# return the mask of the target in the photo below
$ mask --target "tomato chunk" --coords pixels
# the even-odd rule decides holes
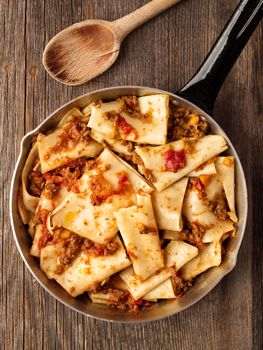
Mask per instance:
[[[127,136],[131,134],[132,133],[134,134],[134,138],[136,139],[138,138],[138,134],[135,128],[130,125],[122,116],[118,115],[116,118],[116,122],[117,126],[121,129],[124,135]]]
[[[204,189],[204,187],[200,179],[196,178],[194,179],[193,180],[194,187],[195,187],[197,191],[202,192]]]
[[[171,149],[164,153],[165,167],[165,171],[177,172],[180,169],[185,167],[186,163],[186,159],[184,150],[176,151],[175,151]]]

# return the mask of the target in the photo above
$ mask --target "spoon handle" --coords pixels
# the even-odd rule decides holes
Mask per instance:
[[[153,0],[148,3],[140,8],[129,14],[119,19],[112,22],[115,31],[121,41],[132,31],[144,23],[170,7],[181,1],[182,0]]]

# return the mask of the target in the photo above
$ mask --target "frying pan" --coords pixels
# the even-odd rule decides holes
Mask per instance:
[[[13,175],[10,194],[10,216],[13,233],[19,251],[25,263],[37,281],[55,298],[67,306],[85,315],[108,321],[133,323],[160,319],[177,313],[189,307],[202,298],[219,283],[222,278],[233,269],[236,263],[238,251],[244,234],[247,215],[247,188],[244,174],[240,160],[230,140],[211,115],[216,97],[228,73],[262,17],[263,0],[242,0],[212,49],[196,74],[181,90],[174,94],[158,89],[136,86],[115,87],[98,90],[79,97],[61,107],[53,113],[34,130],[25,135],[22,141],[20,154]],[[115,99],[123,95],[136,95],[140,96],[157,93],[167,93],[177,104],[204,116],[209,123],[213,132],[223,136],[227,141],[229,148],[227,153],[234,156],[236,161],[236,207],[239,220],[237,227],[237,236],[230,239],[222,264],[209,270],[198,277],[193,287],[181,298],[168,302],[161,302],[147,311],[142,311],[135,315],[118,310],[111,309],[104,305],[90,303],[85,295],[74,299],[61,287],[55,282],[48,279],[39,267],[39,262],[29,254],[31,242],[28,234],[18,215],[17,202],[17,195],[21,179],[21,173],[29,151],[33,137],[40,132],[44,133],[54,127],[66,112],[75,107],[81,108],[95,100],[108,100]]]

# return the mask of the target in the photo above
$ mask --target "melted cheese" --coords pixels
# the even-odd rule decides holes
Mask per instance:
[[[182,140],[175,141],[162,146],[152,147],[154,146],[136,147],[136,151],[143,161],[146,168],[152,171],[152,173],[156,179],[154,185],[158,191],[161,191],[186,175],[211,158],[227,149],[226,143],[223,137],[216,135],[207,135],[197,141],[195,144],[193,154],[185,153],[186,162],[186,166],[180,169],[176,172],[164,171],[164,153],[169,150],[179,151],[185,149],[185,142]]]
[[[134,271],[139,279],[144,280],[151,276],[154,273],[164,266],[157,226],[154,216],[150,195],[137,195],[137,206],[134,206],[116,211],[114,213],[120,233],[121,233],[126,249],[132,262]],[[149,230],[155,230],[152,232],[143,233],[143,230]]]
[[[178,231],[182,231],[182,217],[181,213],[184,196],[188,181],[188,178],[184,178],[179,181],[173,184],[167,188],[160,192],[156,191],[152,192],[152,196],[154,211],[157,223],[159,229]]]

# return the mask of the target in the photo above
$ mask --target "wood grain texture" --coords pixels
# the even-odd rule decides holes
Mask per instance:
[[[186,0],[139,28],[125,40],[118,60],[111,69],[88,84],[78,87],[67,87],[53,80],[45,72],[41,63],[42,53],[45,45],[51,37],[66,26],[87,18],[113,20],[145,4],[147,0],[45,0],[2,0],[0,4],[0,72],[0,101],[1,105],[0,124],[0,148],[1,236],[0,347],[7,350],[20,349],[95,349],[139,350],[156,349],[202,350],[233,349],[263,349],[262,297],[263,243],[262,229],[263,195],[263,150],[262,96],[263,68],[262,23],[257,29],[231,72],[218,97],[213,115],[230,137],[241,159],[247,179],[249,194],[249,215],[246,233],[240,252],[236,268],[206,297],[196,305],[178,315],[161,321],[134,326],[108,323],[87,318],[68,309],[48,295],[33,279],[20,258],[13,239],[9,222],[8,203],[10,180],[23,134],[34,127],[60,105],[81,94],[99,88],[117,85],[144,85],[174,91],[182,86],[192,75],[200,64],[237,4],[239,0]]]

